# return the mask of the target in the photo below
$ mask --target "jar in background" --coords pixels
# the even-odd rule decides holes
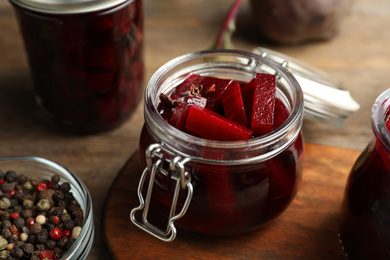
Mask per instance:
[[[108,130],[116,127],[122,123],[132,114],[139,102],[143,88],[144,65],[143,48],[143,15],[142,0],[72,1],[62,0],[58,1],[48,0],[10,0],[14,8],[22,35],[37,96],[38,102],[56,122],[69,131],[77,133],[93,133]]]
[[[304,146],[301,130],[303,115],[303,96],[299,85],[291,73],[277,63],[253,53],[231,50],[211,50],[187,54],[172,60],[156,71],[149,81],[146,88],[144,110],[145,123],[140,137],[139,154],[141,169],[145,169],[140,181],[138,193],[141,205],[131,211],[131,221],[143,230],[165,241],[172,241],[176,235],[176,225],[183,230],[209,235],[231,235],[249,232],[264,226],[274,219],[286,209],[297,193],[303,170]],[[158,110],[159,97],[162,92],[167,95],[191,73],[235,80],[239,82],[248,82],[258,73],[277,74],[277,85],[276,96],[287,109],[289,116],[281,126],[269,134],[245,141],[212,141],[189,135],[175,128],[163,119]]]
[[[371,112],[371,122],[374,135],[369,144],[358,158],[351,171],[348,179],[342,206],[342,217],[339,236],[344,250],[348,259],[390,259],[390,124],[389,120],[390,112],[390,88],[377,97]]]

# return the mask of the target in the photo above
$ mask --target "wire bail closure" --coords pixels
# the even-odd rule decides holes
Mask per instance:
[[[157,143],[149,146],[145,153],[146,157],[147,166],[144,170],[139,183],[137,191],[140,205],[132,210],[130,214],[131,221],[138,227],[146,232],[163,241],[170,242],[175,239],[177,232],[174,223],[174,221],[182,217],[186,212],[192,199],[193,189],[191,182],[191,176],[184,170],[184,164],[190,160],[189,158],[183,158],[162,144]],[[176,181],[174,194],[168,220],[167,226],[165,230],[162,230],[152,224],[148,220],[148,213],[155,177],[157,173],[162,173],[165,177],[170,178]],[[181,190],[187,190],[187,197],[181,210],[178,214],[175,215],[178,198]],[[146,177],[150,172],[150,177],[145,199],[143,198],[142,191]],[[142,211],[142,220],[141,222],[136,219],[135,215],[137,211]],[[169,162],[169,170],[163,168],[163,162]]]

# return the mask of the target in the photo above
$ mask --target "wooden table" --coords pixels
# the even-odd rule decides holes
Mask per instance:
[[[140,130],[143,122],[142,103],[132,118],[119,128],[109,132],[87,136],[79,136],[71,135],[55,130],[41,113],[34,100],[34,93],[23,47],[13,11],[8,1],[0,0],[0,156],[19,155],[32,155],[44,157],[66,166],[79,175],[89,189],[93,199],[97,232],[94,245],[88,259],[104,259],[104,255],[101,227],[101,218],[103,203],[111,184],[126,161],[137,149]],[[268,44],[256,33],[248,3],[244,3],[240,10],[237,21],[237,30],[233,39],[236,48],[249,51],[259,45],[279,51],[326,71],[342,82],[361,106],[359,112],[352,115],[344,127],[336,127],[315,122],[305,121],[303,129],[306,143],[316,144],[359,152],[365,147],[372,135],[370,123],[370,109],[377,95],[389,87],[390,77],[390,31],[387,26],[390,22],[390,2],[386,0],[356,0],[352,12],[343,22],[338,35],[330,41],[291,46],[277,46]],[[209,48],[221,25],[228,8],[226,0],[199,1],[181,0],[144,0],[145,13],[146,81],[158,67],[167,61],[179,55],[192,51]],[[345,180],[347,172],[343,172],[339,181]],[[348,158],[352,162],[356,158]]]

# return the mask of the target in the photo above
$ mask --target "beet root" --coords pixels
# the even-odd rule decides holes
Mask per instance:
[[[354,0],[294,0],[290,1],[282,0],[251,0],[251,5],[254,16],[261,32],[264,36],[275,43],[286,44],[296,44],[308,41],[321,40],[328,40],[334,37],[337,33],[341,22],[345,16],[349,13]]]

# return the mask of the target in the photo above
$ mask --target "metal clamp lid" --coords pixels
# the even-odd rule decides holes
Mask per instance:
[[[348,90],[344,89],[341,84],[341,83],[332,78],[326,73],[311,66],[286,55],[261,47],[257,47],[252,51],[255,53],[279,63],[287,69],[294,75],[301,87],[304,94],[304,112],[305,118],[323,122],[324,121],[336,125],[343,125],[349,116],[360,108],[359,104],[352,98]]]
[[[145,153],[146,155],[147,166],[144,170],[139,183],[137,192],[140,204],[139,206],[133,209],[130,214],[130,219],[137,227],[159,239],[165,242],[170,242],[175,239],[177,232],[174,222],[183,216],[186,212],[192,199],[193,189],[191,182],[191,177],[184,169],[184,164],[191,160],[188,158],[183,158],[162,144],[156,143],[149,146]],[[168,218],[168,222],[165,230],[162,229],[149,222],[148,217],[149,209],[156,173],[162,173],[166,178],[170,178],[176,183],[175,186],[174,193]],[[186,191],[187,195],[184,203],[180,211],[176,213],[176,207],[178,203],[179,195],[180,191]],[[146,189],[146,196],[144,199],[142,192],[147,175],[149,175],[149,182]],[[170,174],[163,166],[165,162],[169,164],[169,171],[175,174]],[[136,214],[138,211],[142,213],[141,221],[137,220]]]

